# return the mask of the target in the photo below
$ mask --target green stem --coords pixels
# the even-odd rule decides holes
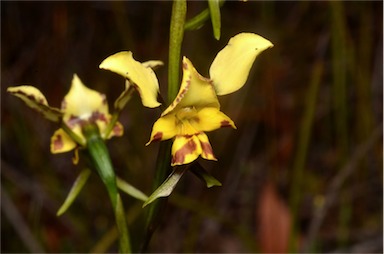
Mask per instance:
[[[323,69],[323,62],[317,62],[314,67],[312,76],[312,80],[306,96],[307,100],[304,106],[305,110],[300,126],[300,134],[293,166],[293,170],[292,183],[290,191],[290,205],[292,217],[292,221],[291,232],[289,240],[289,252],[295,253],[298,248],[297,244],[298,238],[298,211],[302,195],[304,170],[311,133],[316,105],[319,83],[320,85]]]
[[[79,145],[84,147],[85,145],[84,141],[76,134],[63,122],[61,124],[61,128],[78,144],[79,144]]]
[[[87,149],[91,159],[93,165],[100,176],[107,189],[114,211],[116,222],[117,227],[119,232],[120,242],[120,253],[130,253],[131,251],[129,236],[125,215],[124,208],[119,194],[117,190],[116,179],[111,161],[108,150],[103,139],[101,138],[100,133],[98,127],[94,124],[90,124],[83,126],[82,130],[87,142]]]
[[[153,186],[153,190],[156,190],[165,180],[172,170],[171,163],[171,150],[172,142],[169,140],[160,143],[159,153],[157,158],[155,176]],[[149,205],[149,209],[147,213],[147,230],[145,240],[141,252],[146,252],[150,241],[153,234],[157,228],[161,219],[165,205],[166,206],[167,201],[167,198],[159,199]]]
[[[187,8],[186,4],[186,0],[175,0],[173,3],[171,20],[170,27],[169,53],[168,83],[168,102],[171,103],[176,96],[178,92],[179,88],[180,64],[180,55],[184,32],[184,26]]]

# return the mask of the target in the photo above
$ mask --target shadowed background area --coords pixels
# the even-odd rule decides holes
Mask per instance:
[[[222,110],[234,120],[238,130],[222,129],[208,134],[218,162],[199,160],[224,186],[209,189],[192,174],[185,174],[170,198],[162,224],[154,235],[149,250],[156,252],[287,252],[290,245],[305,252],[382,252],[383,198],[382,101],[383,89],[383,30],[382,1],[372,2],[301,1],[289,2],[236,1],[225,3],[222,8],[222,34],[219,42],[213,38],[210,20],[199,30],[185,32],[181,55],[187,56],[202,75],[208,77],[208,69],[217,52],[227,44],[229,38],[240,32],[251,32],[259,34],[273,42],[274,47],[261,54],[255,62],[246,85],[239,92],[219,98]],[[124,86],[124,80],[119,75],[98,69],[100,62],[109,55],[124,50],[131,50],[138,61],[163,60],[166,66],[156,70],[162,96],[166,98],[169,27],[172,1],[78,2],[2,2],[1,7],[1,232],[1,252],[116,252],[114,219],[106,191],[96,174],[92,176],[71,208],[61,218],[55,215],[82,167],[71,164],[72,153],[53,155],[49,152],[50,137],[58,127],[27,107],[18,99],[6,93],[7,87],[24,84],[34,85],[44,93],[50,105],[58,107],[69,88],[73,74],[77,73],[85,85],[106,94],[111,107]],[[147,194],[151,192],[158,147],[157,143],[146,146],[153,123],[161,113],[159,109],[146,109],[136,94],[125,108],[120,118],[125,130],[123,138],[114,138],[107,143],[117,174]],[[145,214],[140,202],[122,193],[126,209],[134,248],[138,248],[144,232]],[[188,19],[207,7],[207,2],[188,2]]]

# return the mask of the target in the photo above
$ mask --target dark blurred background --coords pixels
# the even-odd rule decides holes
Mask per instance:
[[[192,174],[185,175],[170,198],[163,222],[153,237],[149,250],[156,252],[287,252],[290,241],[304,252],[382,252],[383,216],[383,152],[382,148],[383,84],[383,1],[305,1],[289,2],[259,1],[230,1],[222,7],[222,34],[219,42],[213,38],[210,20],[198,31],[186,31],[181,54],[187,56],[202,75],[208,77],[208,69],[217,52],[227,44],[229,38],[240,32],[254,32],[272,41],[275,46],[259,56],[244,87],[236,93],[219,98],[222,110],[235,121],[238,130],[222,129],[208,134],[218,160],[214,162],[199,160],[224,186],[209,189]],[[61,218],[55,215],[82,167],[71,164],[72,153],[53,155],[49,152],[50,137],[58,127],[27,107],[18,99],[6,93],[7,87],[24,84],[34,85],[44,93],[50,105],[58,107],[69,88],[73,74],[77,73],[86,86],[106,94],[111,106],[123,88],[124,81],[119,75],[97,69],[100,62],[109,55],[124,50],[131,50],[138,61],[157,59],[165,62],[165,66],[156,71],[162,95],[166,98],[169,27],[172,1],[157,1],[19,2],[1,2],[1,231],[1,252],[114,252],[117,248],[113,214],[103,185],[94,173],[72,206]],[[124,137],[111,139],[108,143],[117,174],[147,194],[151,193],[158,143],[145,147],[153,122],[161,115],[159,109],[147,109],[142,106],[138,96],[134,96],[119,118],[125,128]],[[141,209],[142,203],[123,194],[134,247],[138,248],[142,238],[146,210]],[[206,1],[190,1],[188,5],[188,19],[208,7]]]

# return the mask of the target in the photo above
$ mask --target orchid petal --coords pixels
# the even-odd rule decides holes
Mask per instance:
[[[208,138],[206,134],[202,132],[203,133],[199,133],[197,136],[200,142],[200,145],[202,149],[201,156],[202,158],[210,160],[217,160],[213,153],[213,150],[211,146]]]
[[[209,73],[217,93],[217,95],[225,95],[236,91],[244,85],[247,79],[253,63],[258,55],[265,50],[273,46],[273,44],[268,40],[256,34],[250,33],[241,33],[229,39],[228,45],[223,48],[217,55],[212,63]]]
[[[161,117],[154,123],[152,131],[150,141],[145,145],[149,145],[151,142],[155,141],[159,141],[166,140],[172,138],[178,134],[179,134],[177,123],[177,119],[175,118],[175,114],[168,114],[168,115]]]
[[[82,125],[86,122],[95,122],[99,127],[102,134],[109,120],[110,116],[108,112],[108,106],[107,101],[105,95],[98,92],[94,90],[87,88],[81,81],[75,73],[70,90],[62,102],[62,109],[65,113],[63,119],[66,125],[77,135],[83,137],[81,130]]]
[[[130,81],[138,91],[140,95],[143,105],[147,107],[153,108],[157,107],[162,104],[157,101],[157,96],[159,92],[159,87],[157,78],[150,66],[158,65],[158,64],[151,62],[144,65],[137,61],[133,57],[132,52],[128,51],[123,51],[110,56],[103,61],[99,66],[99,68],[109,70],[118,74],[124,77]]]
[[[231,127],[235,129],[236,129],[236,127],[233,121],[221,111],[215,108],[203,108],[197,112],[197,116],[196,116],[194,121],[190,121],[194,128],[200,131],[205,131],[203,132],[212,131],[218,129],[222,127]]]
[[[67,152],[73,150],[77,145],[67,133],[62,129],[58,129],[53,135],[51,138],[51,146],[50,144],[51,153],[54,153],[52,154]]]
[[[176,136],[176,137],[172,146],[172,161],[171,166],[186,164],[190,163],[197,159],[202,152],[202,148],[200,144],[200,141],[198,137],[194,135],[190,136],[183,136],[179,135],[181,136]]]
[[[169,107],[162,113],[162,117],[163,116],[174,110],[176,111],[181,108],[188,107],[212,107],[219,108],[220,106],[216,95],[215,90],[211,83],[209,79],[205,78],[198,73],[191,62],[188,58],[184,57],[183,60],[183,76],[182,83],[180,87],[178,95],[176,97]]]
[[[44,95],[36,88],[32,86],[24,85],[22,86],[10,87],[6,90],[13,95],[23,100],[30,108],[34,109],[43,115],[47,119],[55,122],[59,122],[63,115],[63,114],[59,109],[49,106],[47,101]]]

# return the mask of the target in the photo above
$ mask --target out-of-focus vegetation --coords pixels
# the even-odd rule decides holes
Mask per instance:
[[[209,22],[198,31],[186,31],[181,53],[187,56],[205,77],[213,58],[232,36],[240,32],[255,32],[274,42],[274,48],[267,50],[257,60],[246,85],[237,93],[220,98],[222,110],[235,121],[238,130],[224,129],[208,134],[219,162],[199,161],[224,185],[209,190],[192,174],[185,175],[170,198],[165,217],[150,245],[150,251],[163,252],[284,252],[288,250],[312,252],[382,252],[383,196],[382,106],[383,100],[383,1],[369,2],[302,1],[292,2],[255,1],[243,2],[226,2],[222,8],[222,33],[220,41],[215,40]],[[70,153],[53,155],[49,152],[50,137],[57,127],[5,92],[8,86],[28,84],[38,87],[46,96],[51,105],[58,106],[68,90],[73,73],[77,73],[87,86],[105,93],[112,102],[122,90],[124,82],[118,75],[97,69],[105,57],[122,50],[131,50],[138,61],[158,59],[167,63],[169,24],[172,3],[168,1],[150,2],[109,2],[91,1],[87,2],[1,2],[1,252],[65,252],[114,251],[110,241],[116,241],[116,232],[107,195],[98,177],[92,177],[72,207],[61,218],[55,215],[81,168],[72,164]],[[123,112],[121,121],[125,127],[125,136],[107,142],[117,174],[148,194],[151,190],[158,144],[145,145],[149,138],[152,125],[161,111],[142,107],[136,95]],[[145,212],[141,207],[142,203],[123,195],[134,248],[138,248],[143,235]],[[206,2],[190,1],[188,5],[188,18],[208,7]],[[167,68],[157,70],[162,95],[166,98]]]

